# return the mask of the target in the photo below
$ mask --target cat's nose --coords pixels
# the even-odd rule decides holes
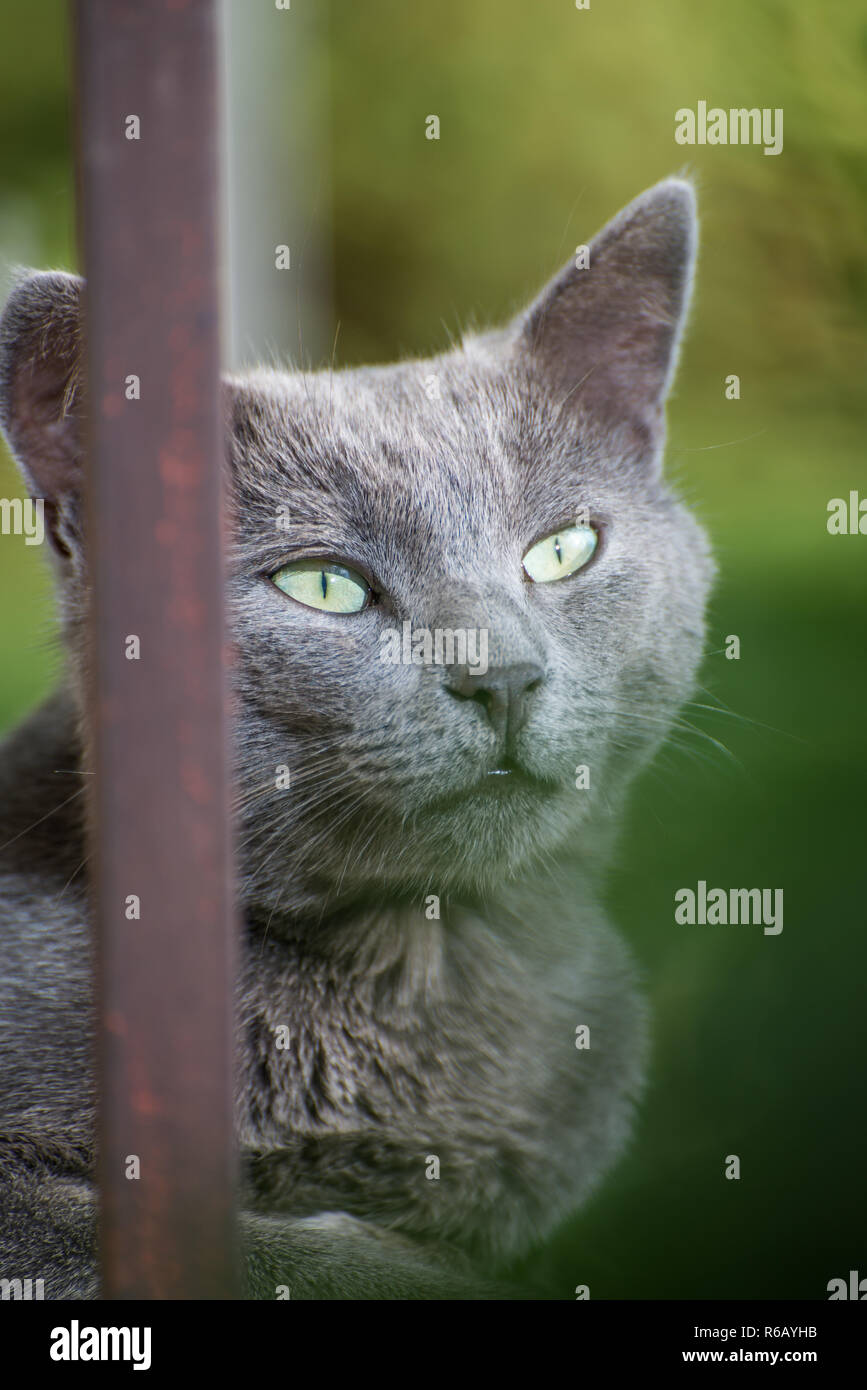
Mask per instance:
[[[508,744],[526,721],[531,695],[543,685],[544,673],[543,668],[535,663],[528,662],[488,669],[483,675],[474,675],[470,666],[451,667],[445,687],[455,698],[476,702],[481,706],[498,738]]]

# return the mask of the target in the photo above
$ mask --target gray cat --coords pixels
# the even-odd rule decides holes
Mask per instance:
[[[591,242],[589,264],[570,264],[512,324],[428,361],[329,373],[254,372],[225,381],[233,544],[227,598],[237,655],[237,821],[245,931],[237,1121],[244,1176],[242,1227],[248,1297],[273,1298],[281,1284],[296,1298],[484,1298],[500,1293],[499,1275],[577,1209],[623,1147],[645,1067],[645,1015],[630,957],[600,909],[599,890],[628,783],[658,747],[695,679],[712,565],[701,529],[661,479],[665,405],[689,297],[695,248],[694,196],[688,183],[669,179],[635,200]],[[46,1298],[97,1297],[89,932],[83,839],[80,684],[87,564],[81,541],[80,280],[50,272],[21,280],[0,321],[0,420],[34,497],[42,498],[56,560],[70,674],[62,689],[7,740],[0,761],[0,1086],[0,1277],[44,1278]],[[291,767],[290,789],[275,786],[279,766]],[[275,1046],[277,1027],[288,1026],[288,1048]]]

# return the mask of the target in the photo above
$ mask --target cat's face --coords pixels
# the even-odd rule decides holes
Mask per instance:
[[[438,358],[386,368],[295,375],[261,371],[228,383],[233,531],[227,607],[236,647],[238,811],[244,892],[273,911],[345,892],[484,890],[567,842],[579,852],[592,842],[592,828],[620,804],[625,783],[665,735],[675,709],[689,693],[700,652],[710,564],[701,531],[661,480],[662,413],[690,282],[694,216],[688,187],[669,181],[637,201],[591,245],[590,269],[568,268],[514,326]]]
[[[533,852],[551,850],[571,835],[578,847],[581,824],[619,801],[624,776],[656,745],[689,687],[701,647],[705,560],[696,527],[649,470],[636,470],[610,455],[605,437],[556,410],[556,399],[518,363],[468,351],[428,362],[374,371],[300,377],[258,376],[236,394],[237,547],[230,579],[230,614],[238,646],[244,826],[261,875],[320,871],[324,884],[344,875],[344,885],[391,877],[436,889],[493,881]],[[320,577],[316,560],[334,562],[364,578],[372,594],[358,612],[328,612],[285,594],[269,577],[305,559]],[[533,583],[522,563],[533,542],[585,523],[599,536],[589,563],[563,578]],[[424,632],[436,658],[436,631],[467,632],[467,659],[461,666],[425,661]],[[279,766],[289,768],[289,788],[277,789]]]

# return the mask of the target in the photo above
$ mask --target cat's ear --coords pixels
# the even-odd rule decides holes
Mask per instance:
[[[31,498],[43,500],[46,530],[59,554],[66,558],[81,548],[81,498],[84,449],[83,428],[83,367],[82,354],[83,280],[61,272],[26,272],[14,287],[0,318],[0,424],[18,462]]]
[[[664,403],[674,372],[679,341],[689,300],[697,236],[695,197],[690,183],[671,178],[651,188],[620,212],[543,292],[515,324],[519,344],[556,395],[557,402],[615,432],[619,446],[643,456],[656,455],[664,436]]]

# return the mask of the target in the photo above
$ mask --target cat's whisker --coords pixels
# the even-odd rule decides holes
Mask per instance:
[[[335,898],[339,897],[347,871],[352,860],[354,851],[359,837],[365,826],[363,821],[349,845],[333,894]],[[357,856],[357,862],[363,862],[367,849],[376,833],[376,826],[369,832]]]
[[[77,789],[68,797],[59,803],[49,811],[0,846],[0,853],[35,829],[84,792],[84,787]]]
[[[330,420],[333,426],[334,413],[333,410],[333,387],[334,371],[338,339],[341,325],[339,318],[336,325],[331,354],[329,376],[329,412]]]
[[[686,454],[689,453],[710,451],[723,448],[732,447],[755,439],[763,435],[768,431],[765,427],[747,436],[742,437],[712,445],[695,447],[681,446],[678,447],[678,452]]]
[[[92,856],[88,853],[82,860],[67,880],[57,897],[57,901],[62,899],[70,885],[80,872],[90,863]]]
[[[730,719],[748,727],[755,728],[801,744],[806,744],[807,741],[791,731],[767,724],[743,713],[732,709],[722,702],[715,704],[707,704],[689,699],[686,703],[686,708],[698,708]],[[713,692],[705,691],[706,694],[713,696]]]
[[[269,845],[274,841],[274,849],[270,851],[260,868],[265,865],[285,842],[287,834],[291,829],[296,828],[308,810],[314,809],[318,819],[330,814],[341,804],[339,797],[323,804],[318,797],[305,803],[297,804],[292,807],[288,817],[263,830],[259,826],[238,845],[239,851],[246,849],[254,842],[259,841],[263,850],[267,850]],[[310,835],[309,822],[305,827],[305,834]],[[331,822],[328,828],[333,831],[335,822]]]
[[[274,905],[265,925],[262,938],[261,949],[263,951],[272,920],[278,910],[284,895],[284,890],[281,890]],[[345,813],[341,818],[327,827],[324,833],[333,834],[347,817]],[[322,835],[314,835],[307,843],[306,847],[308,854],[315,848]],[[276,851],[276,848],[258,868],[259,875]],[[350,810],[360,810],[361,800],[356,797],[355,804],[350,806]]]

